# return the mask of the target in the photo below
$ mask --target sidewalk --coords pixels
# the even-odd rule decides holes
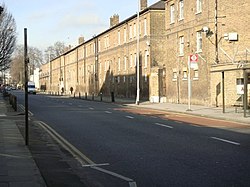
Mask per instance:
[[[233,121],[243,123],[250,126],[250,111],[248,110],[247,112],[247,116],[245,117],[242,109],[238,109],[237,113],[235,112],[235,108],[231,107],[232,108],[226,108],[224,114],[222,108],[218,107],[211,107],[196,105],[191,105],[191,111],[188,111],[188,105],[186,104],[163,103],[155,103],[143,102],[138,105],[134,104],[135,103],[129,104],[125,104],[128,106],[138,107],[147,108],[158,110],[162,110],[164,111],[180,113],[192,115],[201,116],[210,118],[219,119],[230,121]]]
[[[193,115],[206,117],[214,119],[218,119],[230,121],[233,121],[245,124],[250,126],[250,110],[247,111],[247,114],[245,118],[243,109],[239,108],[238,107],[237,112],[236,112],[234,107],[230,107],[225,109],[225,113],[223,113],[223,109],[220,107],[211,107],[199,105],[191,105],[191,111],[187,111],[188,107],[188,105],[187,104],[165,103],[152,103],[148,101],[141,101],[139,105],[135,105],[135,99],[129,99],[115,98],[114,97],[115,101],[114,103],[121,104],[126,106],[135,107],[146,108],[165,111]],[[88,96],[87,100],[108,102],[112,102],[110,97],[104,97],[100,98],[100,96],[93,97],[89,96]],[[69,95],[65,96],[66,97],[79,99],[80,98],[76,95],[75,97]],[[81,99],[87,99],[83,96],[81,96]]]
[[[42,177],[41,176],[40,172],[33,159],[28,148],[25,146],[24,139],[21,134],[13,119],[16,115],[12,112],[8,112],[6,103],[3,98],[1,93],[0,96],[0,187],[45,187],[46,185]]]

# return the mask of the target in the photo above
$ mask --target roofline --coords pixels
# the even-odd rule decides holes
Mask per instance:
[[[71,49],[65,52],[59,56],[54,59],[52,60],[54,60],[73,51],[79,47],[84,45],[92,40],[93,40],[100,37],[102,35],[103,35],[108,32],[124,24],[137,17],[137,14],[134,14],[123,21],[112,27],[111,27],[95,36],[80,44],[79,44]],[[145,12],[149,12],[151,10],[165,10],[165,6],[164,8],[156,8],[153,6],[161,1],[168,1],[166,0],[161,0],[144,9],[139,12],[139,15],[141,15],[145,13]]]

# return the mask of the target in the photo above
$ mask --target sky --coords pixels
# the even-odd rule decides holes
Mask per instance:
[[[83,36],[87,40],[93,36],[101,33],[109,28],[110,17],[115,14],[119,15],[120,22],[137,13],[138,7],[138,0],[105,0],[107,1],[99,0],[0,0],[0,5],[4,4],[8,11],[14,18],[16,22],[18,38],[17,44],[23,45],[24,32],[24,28],[27,28],[28,46],[36,47],[43,51],[48,47],[53,45],[57,41],[63,42],[67,45],[76,46],[78,43],[78,37]],[[148,0],[148,6],[149,6],[159,1],[157,0]]]

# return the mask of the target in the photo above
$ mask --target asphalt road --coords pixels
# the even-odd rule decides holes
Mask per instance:
[[[100,164],[102,168],[120,176],[124,176],[135,181],[138,187],[195,186],[250,186],[250,135],[225,130],[199,126],[188,123],[168,120],[153,116],[147,115],[139,115],[125,109],[121,106],[109,103],[97,102],[43,95],[29,95],[29,109],[37,120],[43,121],[51,127],[96,164]],[[17,95],[19,104],[24,104],[23,97],[23,93],[16,91],[14,95]]]

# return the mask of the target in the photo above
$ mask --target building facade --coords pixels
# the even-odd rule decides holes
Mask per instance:
[[[247,0],[240,1],[232,0],[228,1],[224,0],[194,0],[190,1],[182,0],[167,0],[165,5],[166,15],[166,39],[168,43],[174,45],[167,45],[166,51],[167,67],[167,101],[171,102],[184,103],[188,103],[188,60],[190,56],[195,54],[198,58],[197,65],[190,70],[191,78],[192,103],[197,104],[221,106],[223,97],[225,101],[225,105],[232,105],[242,94],[237,93],[237,85],[239,81],[243,79],[244,69],[249,69],[249,61],[246,56],[249,52],[250,33],[246,32],[249,28],[248,20],[250,19],[250,15],[248,12],[250,5]],[[224,77],[222,91],[222,73]]]
[[[163,65],[163,58],[165,51],[164,47],[166,44],[164,39],[165,27],[165,1],[160,1],[147,8],[147,0],[141,0],[141,10],[139,16],[139,29],[137,22],[138,22],[137,15],[133,15],[124,21],[119,22],[119,16],[115,15],[110,18],[110,28],[87,41],[81,41],[79,45],[41,67],[40,76],[40,83],[48,92],[57,93],[63,89],[67,95],[72,87],[74,93],[84,95],[97,95],[101,93],[108,97],[112,92],[116,97],[129,98],[135,98],[137,86],[136,84],[137,78],[136,74],[137,50],[137,40],[139,36],[139,51],[140,93],[140,98],[147,100],[159,100],[158,89],[151,88],[158,85],[158,78],[156,78],[157,85],[154,80],[149,78],[154,72],[153,67],[158,67]],[[155,68],[156,74],[158,74],[158,68]]]
[[[191,89],[191,104],[196,104],[221,106],[224,101],[229,106],[242,96],[242,92],[237,92],[238,88],[244,81],[244,73],[248,74],[250,69],[248,57],[250,46],[249,24],[250,16],[249,12],[250,4],[247,0],[240,1],[232,0],[188,0],[162,0],[148,7],[147,0],[141,0],[141,8],[138,22],[137,15],[133,15],[127,19],[121,22],[116,14],[110,18],[110,28],[87,41],[81,39],[79,45],[41,67],[40,84],[49,92],[60,93],[62,89],[68,94],[72,88],[74,93],[82,95],[102,94],[109,97],[112,92],[116,97],[127,98],[135,98],[136,94],[137,69],[137,42],[139,37],[139,65],[140,99],[155,102],[189,103],[188,93]],[[190,71],[188,62],[191,56],[195,56],[198,60],[193,62]],[[191,86],[187,87],[190,79]],[[243,93],[248,94],[249,90]]]

